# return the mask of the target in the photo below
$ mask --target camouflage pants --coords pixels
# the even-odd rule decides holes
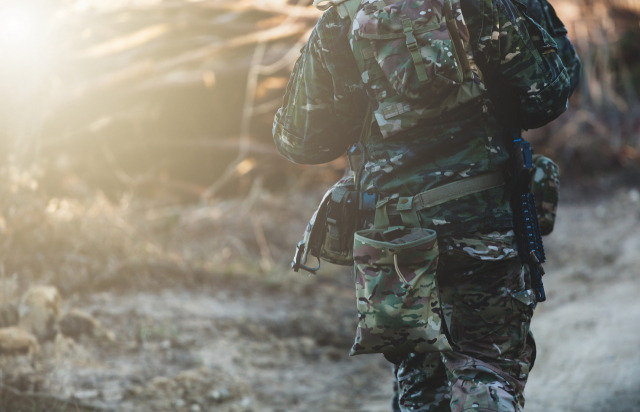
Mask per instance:
[[[531,297],[527,269],[522,267],[518,258],[499,261],[486,261],[475,259],[458,251],[441,254],[437,277],[439,281],[443,307],[454,351],[445,353],[411,354],[405,358],[394,361],[394,389],[393,412],[424,411],[491,411],[506,412],[521,411],[524,405],[523,390],[535,357],[535,344],[528,329],[535,304]]]

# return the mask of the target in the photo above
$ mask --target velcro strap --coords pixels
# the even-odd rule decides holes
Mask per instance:
[[[385,229],[389,227],[390,223],[387,211],[387,206],[390,199],[387,197],[381,199],[376,203],[376,207],[374,221],[374,228],[379,229]]]
[[[381,113],[385,120],[387,120],[407,112],[411,111],[411,107],[408,103],[404,102],[391,102],[393,103],[386,104],[379,109]]]
[[[413,199],[413,208],[417,211],[431,207],[471,194],[481,191],[501,186],[505,184],[504,175],[500,172],[494,172],[467,178],[440,186],[415,195]]]
[[[402,24],[403,26],[403,30],[406,40],[406,44],[412,58],[415,68],[418,79],[422,84],[428,80],[428,76],[425,68],[423,59],[418,46],[417,41],[414,35],[412,21],[408,18],[403,20]]]

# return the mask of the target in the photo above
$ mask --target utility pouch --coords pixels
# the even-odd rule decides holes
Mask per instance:
[[[325,224],[326,232],[323,244],[319,255],[322,260],[339,265],[344,265],[349,266],[353,264],[353,236],[356,222],[357,204],[357,197],[352,176],[349,181],[341,180],[332,187],[331,194],[328,199]]]
[[[318,207],[307,225],[302,241],[298,243],[295,255],[291,265],[294,271],[303,269],[313,274],[320,269],[320,259],[339,265],[349,266],[353,264],[353,235],[356,227],[361,228],[370,223],[378,198],[378,194],[374,192],[365,192],[358,190],[356,183],[359,179],[359,173],[363,167],[366,159],[366,151],[365,147],[371,127],[372,115],[372,109],[369,105],[358,144],[354,145],[349,151],[348,157],[351,169],[346,175],[332,186],[324,195]],[[354,7],[354,0],[341,1],[337,0],[328,0],[332,4],[340,3],[344,7]],[[317,266],[310,266],[306,264],[309,254],[317,258]],[[315,0],[313,4],[322,3],[322,0]]]
[[[355,233],[353,254],[355,265],[355,282],[359,322],[355,340],[349,355],[372,353],[382,353],[388,355],[398,355],[414,352],[421,353],[451,350],[445,331],[436,276],[438,260],[438,248],[436,232],[430,229],[397,227],[389,229],[376,229],[360,230]]]
[[[352,249],[354,232],[358,207],[358,202],[353,175],[349,174],[338,181],[326,192],[307,225],[301,242],[298,243],[295,257],[291,265],[295,272],[302,268],[314,274],[320,267],[320,259],[336,264],[349,266],[353,264]],[[314,256],[317,260],[317,266],[307,266],[309,255]]]
[[[547,157],[535,154],[531,157],[534,169],[532,174],[531,183],[531,189],[535,198],[536,208],[542,236],[552,233],[554,227],[556,218],[556,214],[559,198],[559,166]]]

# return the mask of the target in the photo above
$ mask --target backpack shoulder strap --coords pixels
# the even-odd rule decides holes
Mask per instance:
[[[352,21],[354,17],[360,4],[360,0],[313,0],[313,6],[322,11],[324,11],[332,7],[336,7],[340,17],[344,19],[348,17]]]

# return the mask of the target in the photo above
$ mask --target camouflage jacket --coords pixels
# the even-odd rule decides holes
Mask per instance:
[[[284,103],[275,116],[273,134],[277,148],[284,156],[296,163],[315,164],[330,161],[342,155],[359,138],[369,101],[348,40],[349,19],[341,19],[335,9],[329,9],[318,22],[294,67],[284,98]],[[412,129],[392,139],[383,139],[375,124],[367,143],[367,161],[359,179],[362,190],[372,190],[387,196],[410,196],[440,185],[472,176],[505,169],[509,162],[505,131],[516,126],[505,121],[509,116],[499,116],[496,103],[507,108],[518,102],[509,100],[509,93],[492,93],[475,106],[451,113],[433,124]],[[531,51],[521,45],[527,41],[516,28],[513,2],[509,0],[464,0],[462,5],[471,35],[474,59],[484,74],[495,71],[514,54],[525,54]],[[421,211],[420,216],[423,227],[435,228],[440,236],[513,227],[508,192],[504,186],[480,192]]]

